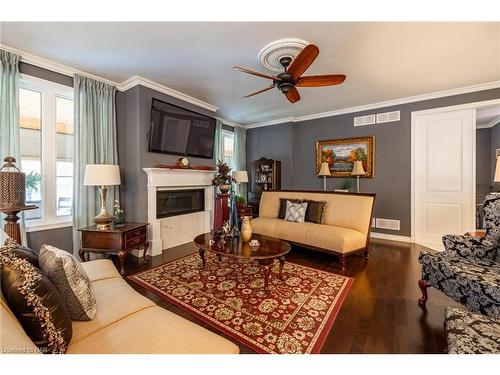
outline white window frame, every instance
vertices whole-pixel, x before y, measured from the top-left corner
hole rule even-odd
[[[42,218],[38,219],[26,220],[26,232],[32,232],[58,228],[72,226],[73,215],[57,216],[57,182],[56,151],[56,97],[74,100],[73,88],[38,78],[22,74],[20,81],[20,88],[40,92],[42,93],[41,104],[41,173],[42,177],[41,188],[41,192],[42,200],[40,209]]]
[[[234,170],[234,159],[235,155],[234,140],[234,132],[226,130],[227,129],[222,129],[222,138],[223,158],[225,161],[225,157],[224,152],[225,154],[224,145],[224,137],[227,136],[233,139],[233,152],[232,163],[230,163],[229,167]]]

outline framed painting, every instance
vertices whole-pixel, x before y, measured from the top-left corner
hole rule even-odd
[[[327,162],[331,173],[332,177],[346,177],[351,175],[353,167],[355,161],[361,161],[367,175],[361,177],[374,178],[374,158],[375,136],[368,136],[366,137],[351,138],[330,140],[317,141],[316,146],[316,172],[318,175],[322,162]]]

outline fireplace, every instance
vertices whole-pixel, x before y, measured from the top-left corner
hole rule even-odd
[[[156,218],[158,219],[175,216],[204,211],[205,209],[205,189],[191,189],[169,190],[158,189],[156,196]]]

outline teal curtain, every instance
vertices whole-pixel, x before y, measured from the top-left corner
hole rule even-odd
[[[83,185],[86,164],[99,164],[103,162],[107,164],[118,164],[116,125],[116,108],[115,99],[116,87],[90,78],[75,74],[74,79],[74,149],[75,153],[74,172],[73,219],[73,238],[75,253],[78,249],[80,244],[80,234],[78,228],[94,225],[94,218],[100,210],[100,199],[97,187]],[[118,187],[108,187],[107,208],[108,212],[112,212],[114,199],[118,199],[119,192]]]
[[[246,129],[241,127],[236,126],[234,129],[234,160],[235,169],[241,171],[247,171],[246,156]],[[238,187],[238,194],[246,199],[247,193],[247,183],[241,183]]]
[[[220,120],[216,120],[216,126],[214,142],[214,158],[216,164],[219,160],[224,160],[223,149],[223,143],[222,128],[223,124]]]
[[[17,166],[21,168],[20,147],[19,114],[19,82],[20,78],[19,67],[19,62],[22,56],[0,49],[0,165],[3,164],[3,159],[7,156],[11,156],[15,157]],[[22,214],[20,220],[22,243],[26,244],[26,234],[24,224],[24,218]],[[0,229],[4,226],[3,214],[2,213],[0,219],[1,220]]]

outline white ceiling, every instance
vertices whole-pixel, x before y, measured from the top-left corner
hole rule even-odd
[[[335,110],[500,80],[500,23],[277,23],[164,23],[1,23],[0,43],[121,83],[136,74],[220,107],[219,115],[235,122],[245,124]],[[344,73],[348,79],[340,86],[321,88],[300,88],[302,100],[295,104],[288,103],[276,89],[244,100],[241,96],[267,86],[269,81],[234,71],[231,66],[239,65],[263,71],[256,58],[261,48],[270,42],[282,38],[300,38],[319,45],[320,54],[306,74]]]

